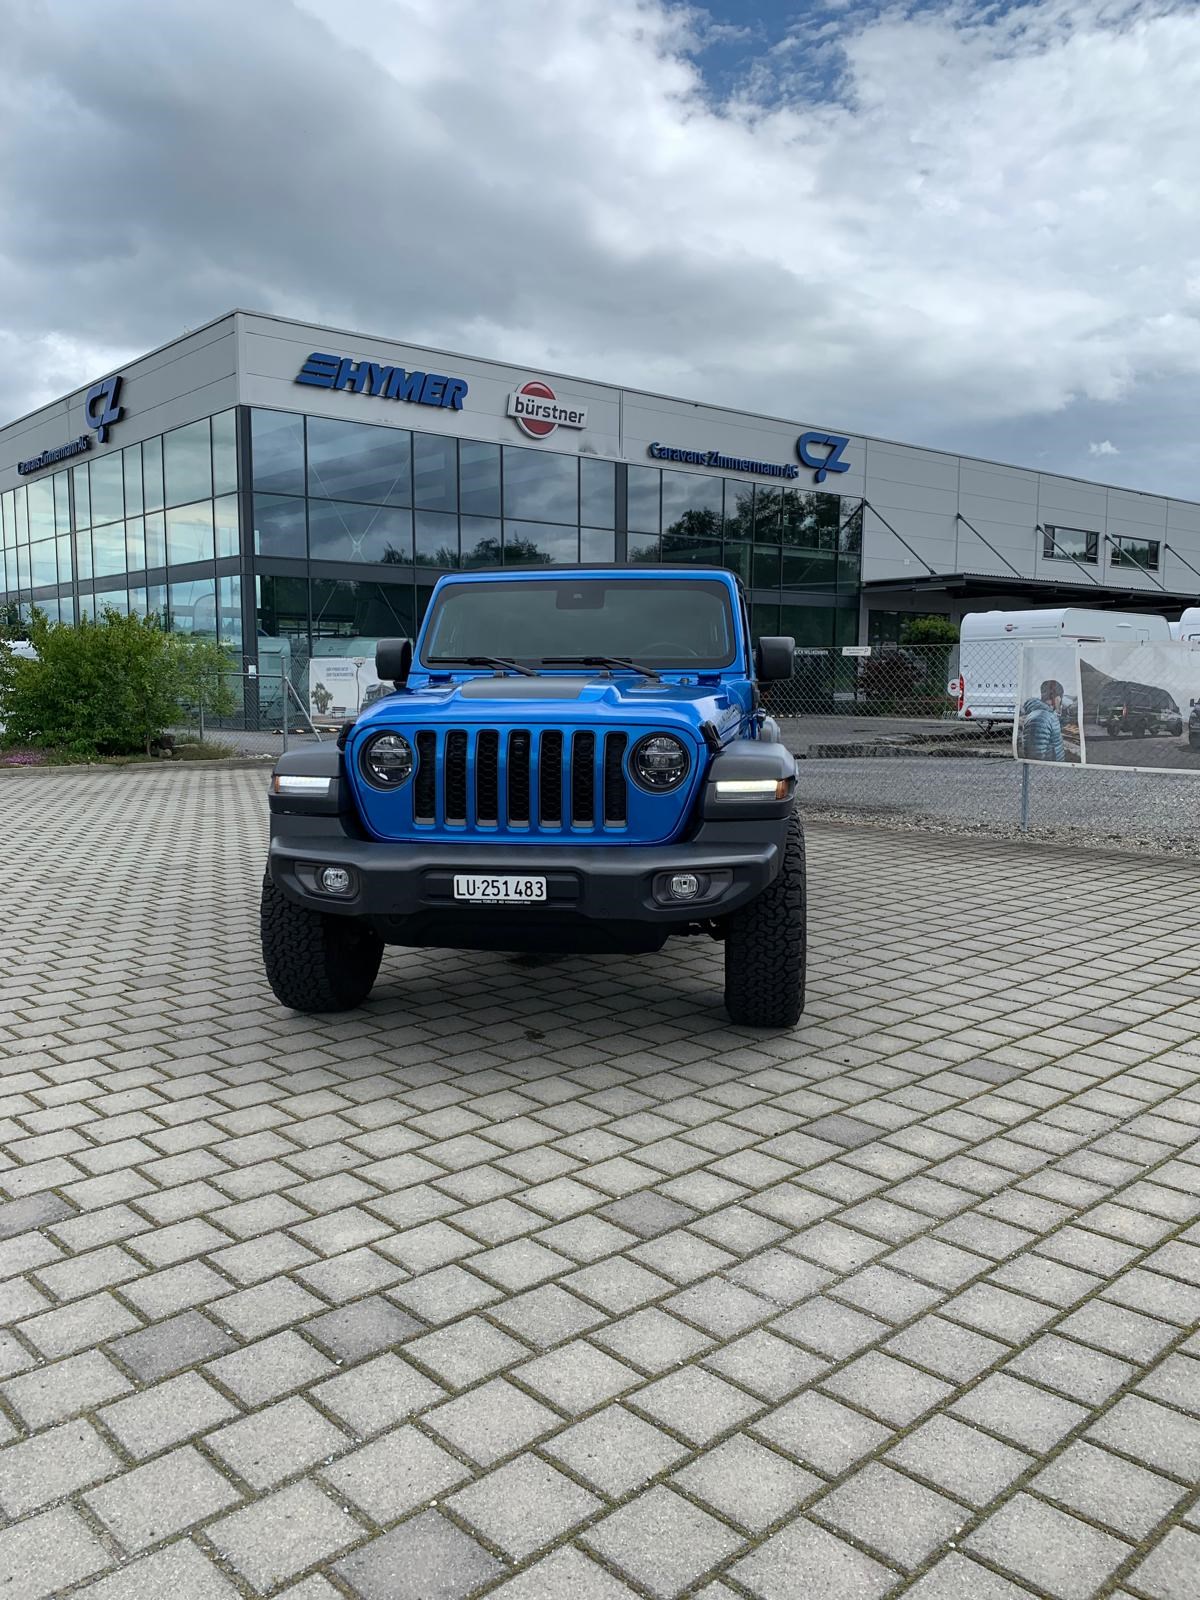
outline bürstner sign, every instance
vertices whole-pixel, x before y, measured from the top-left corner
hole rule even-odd
[[[582,429],[587,425],[587,407],[559,401],[552,388],[542,380],[529,380],[520,389],[508,395],[507,413],[528,436],[540,439],[548,437],[560,426]]]

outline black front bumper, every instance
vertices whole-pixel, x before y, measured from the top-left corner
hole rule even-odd
[[[546,948],[548,940],[573,948],[656,949],[672,931],[725,916],[761,894],[780,871],[788,819],[703,823],[691,841],[667,846],[638,847],[502,846],[461,841],[386,843],[350,836],[337,819],[296,818],[273,815],[268,874],[290,900],[322,912],[367,918],[390,943],[471,948]],[[538,904],[490,905],[455,900],[452,883],[456,874],[542,876],[547,880],[547,901]],[[665,901],[663,879],[685,871],[700,877],[705,893],[690,901]],[[351,893],[334,896],[319,889],[318,871],[329,866],[345,868],[352,876]]]

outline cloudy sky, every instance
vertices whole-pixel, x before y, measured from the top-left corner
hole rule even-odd
[[[1200,182],[1200,7],[1195,0],[919,0],[714,0],[706,9],[652,0],[23,0],[0,0],[6,102],[0,124],[0,417],[12,417],[237,304],[787,416],[1200,498]]]

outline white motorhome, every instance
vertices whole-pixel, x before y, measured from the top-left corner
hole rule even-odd
[[[1169,623],[1172,640],[1200,642],[1200,607],[1193,606],[1185,609],[1177,622]]]
[[[1070,607],[972,613],[963,617],[960,633],[959,676],[950,682],[947,691],[957,699],[957,717],[991,724],[1011,724],[1014,718],[1021,644],[1032,642],[1158,642],[1172,639],[1172,625],[1162,616]]]

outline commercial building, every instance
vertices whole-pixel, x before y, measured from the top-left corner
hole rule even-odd
[[[370,655],[375,638],[413,633],[439,572],[497,564],[658,559],[726,565],[745,581],[756,633],[792,633],[803,648],[890,640],[908,614],[1062,602],[1175,611],[1200,593],[1200,505],[834,431],[827,419],[780,420],[238,310],[169,343],[94,384],[0,429],[0,595],[68,621],[109,607],[163,616],[171,627],[222,638],[261,670],[271,657],[302,687],[310,656]]]

